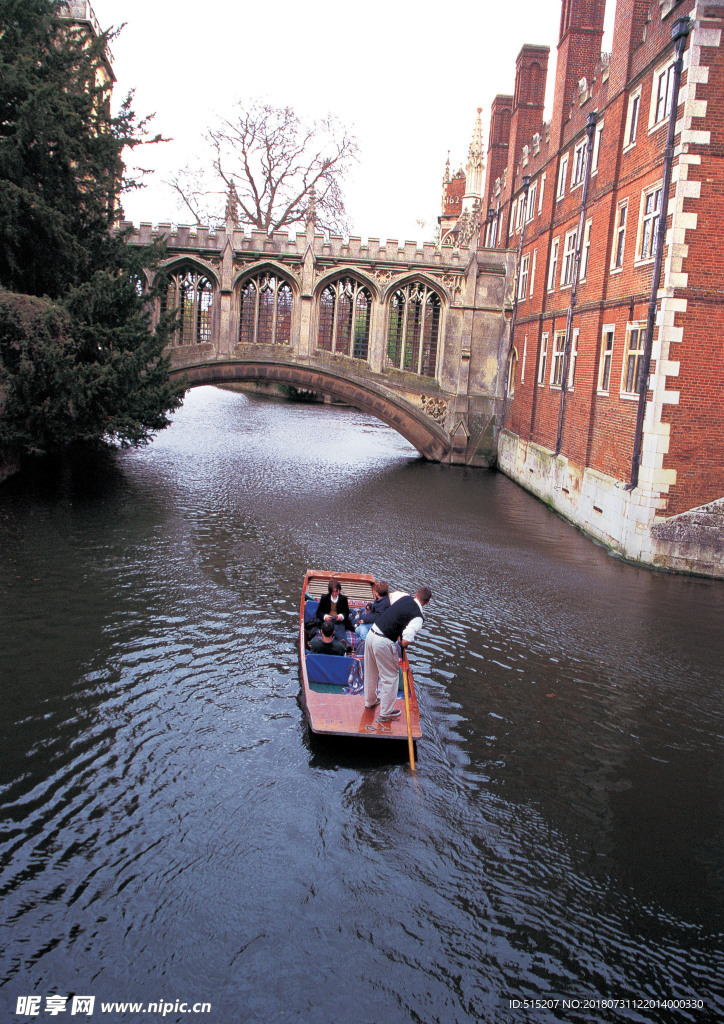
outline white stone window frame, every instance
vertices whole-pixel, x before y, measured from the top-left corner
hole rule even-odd
[[[551,244],[551,255],[547,285],[547,292],[554,292],[556,289],[556,283],[558,259],[560,242],[560,237],[556,237]]]
[[[578,352],[578,345],[580,332],[580,328],[573,328],[571,338],[571,346],[569,364],[567,389],[570,391],[574,390],[575,375]]]
[[[591,177],[597,175],[598,171],[603,130],[604,128],[604,122],[602,119],[596,126],[591,163]]]
[[[610,274],[621,273],[624,265],[626,235],[628,220],[628,214],[629,198],[627,197],[617,203],[613,242],[611,252],[611,259]],[[618,261],[619,257],[620,250],[620,262]]]
[[[530,254],[525,254],[521,260],[521,266],[518,287],[518,301],[525,300],[527,296],[528,283],[530,266]]]
[[[610,391],[613,357],[613,351],[615,343],[615,324],[604,324],[602,328],[602,339],[599,363],[597,385],[597,393],[600,395],[608,395]],[[604,380],[607,376],[606,386],[604,388]],[[610,348],[608,345],[608,340],[610,336]]]
[[[529,295],[532,297],[534,292],[535,275],[536,271],[537,255],[537,248],[533,252],[531,264],[530,283]]]
[[[663,183],[660,179],[658,182],[644,188],[641,193],[640,208],[634,264],[638,266],[651,263],[655,260],[656,250],[656,238],[658,230],[658,220],[662,214],[663,192]],[[649,196],[654,198],[654,204],[652,209],[647,209]],[[656,204],[655,197],[658,192],[659,197],[658,204]],[[647,250],[644,254],[644,244],[648,245]]]
[[[577,227],[566,232],[564,239],[564,244],[563,253],[561,261],[561,274],[560,285],[561,289],[566,289],[572,287],[574,270],[577,233]]]
[[[569,154],[565,153],[561,158],[559,166],[558,176],[556,190],[556,202],[565,196],[566,185],[566,181],[568,170],[569,158]]]
[[[520,232],[525,221],[526,217],[526,206],[525,195],[521,195],[518,200],[518,205],[516,221],[516,232]]]
[[[584,229],[583,243],[581,253],[581,261],[579,271],[579,282],[583,282],[586,280],[589,263],[592,225],[592,217],[585,222]]]
[[[634,379],[634,386],[638,381],[640,370],[641,360],[643,356],[644,341],[646,325],[645,321],[635,321],[626,323],[626,330],[622,366],[620,393],[621,400],[634,401],[638,400],[638,390],[626,390],[626,385],[629,374],[629,362],[632,355],[636,356]],[[631,350],[631,340],[634,331],[637,331],[637,346],[636,350]]]
[[[553,346],[551,355],[550,386],[552,390],[560,390],[562,385],[563,375],[563,366],[565,354],[565,341],[566,331],[564,329],[555,331],[553,341]]]
[[[528,194],[528,198],[526,206],[526,224],[532,221],[535,215],[535,211],[537,187],[537,181],[534,181],[530,186]]]
[[[515,393],[515,381],[518,362],[518,355],[517,350],[514,346],[508,358],[508,362],[506,384],[506,391],[509,397],[512,397]]]
[[[640,126],[641,117],[642,88],[640,84],[629,96],[624,134],[624,141],[623,152],[625,153],[635,147]]]
[[[546,180],[547,174],[545,171],[540,178],[540,182],[541,186],[538,201],[538,215],[540,216],[542,210],[544,191]]]
[[[541,335],[541,344],[540,349],[537,382],[539,386],[544,387],[546,383],[546,372],[549,332],[544,331]]]
[[[649,110],[649,122],[648,129],[649,133],[656,131],[667,122],[672,102],[676,102],[672,94],[675,58],[670,56],[666,62],[658,67],[653,74]],[[664,88],[662,101],[662,84]]]
[[[573,161],[571,173],[571,178],[570,191],[573,192],[583,185],[585,174],[586,151],[587,139],[585,138],[577,143],[573,152]]]

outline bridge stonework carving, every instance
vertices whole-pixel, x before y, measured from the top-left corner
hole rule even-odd
[[[495,463],[513,277],[513,252],[471,248],[441,252],[434,245],[409,242],[329,238],[317,233],[312,222],[296,237],[253,231],[248,235],[229,218],[222,229],[124,225],[132,244],[147,244],[158,236],[166,239],[168,255],[159,272],[168,279],[167,303],[180,308],[180,327],[171,350],[173,376],[185,376],[190,386],[247,381],[281,383],[321,393],[369,413],[397,430],[429,460],[486,467]]]

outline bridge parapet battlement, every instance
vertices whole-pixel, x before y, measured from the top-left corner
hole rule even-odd
[[[470,265],[471,249],[440,251],[434,243],[409,240],[400,243],[397,239],[363,238],[358,236],[344,237],[335,234],[328,238],[316,232],[311,239],[304,233],[289,235],[284,232],[275,232],[270,236],[263,231],[253,230],[248,233],[241,228],[234,228],[230,233],[223,227],[176,225],[170,223],[152,224],[144,221],[139,227],[126,223],[120,226],[129,232],[129,241],[133,244],[148,244],[163,237],[171,250],[181,249],[200,252],[223,251],[230,238],[233,249],[240,254],[255,253],[304,257],[310,247],[316,259],[332,258],[338,260],[383,262],[391,264],[437,266],[460,271]],[[505,250],[485,250],[486,260],[491,270],[497,264],[503,273],[505,269]]]

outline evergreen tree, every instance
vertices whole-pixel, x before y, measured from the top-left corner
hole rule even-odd
[[[168,380],[169,360],[162,354],[172,326],[172,316],[152,327],[151,314],[155,293],[143,288],[144,268],[153,270],[163,253],[162,245],[141,249],[129,246],[114,228],[123,176],[122,150],[147,140],[147,124],[135,117],[128,98],[116,116],[110,110],[110,83],[103,73],[107,37],[94,38],[58,16],[59,0],[0,0],[0,354],[0,446],[20,452],[48,452],[79,442],[113,440],[133,446],[148,442],[152,432],[168,424],[167,414],[180,404],[182,389]]]

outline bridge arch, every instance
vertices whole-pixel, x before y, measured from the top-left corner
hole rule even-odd
[[[296,297],[298,297],[301,291],[298,279],[292,272],[289,266],[273,260],[261,260],[257,263],[249,264],[243,267],[234,277],[232,283],[232,289],[235,293],[246,280],[259,274],[270,273],[279,277],[291,286]]]
[[[217,269],[201,257],[195,255],[184,255],[172,257],[158,266],[154,279],[154,283],[174,272],[188,266],[204,273],[212,279],[217,290],[220,288],[220,280]]]
[[[316,284],[314,290],[314,298],[318,301],[319,297],[326,286],[342,277],[351,277],[363,284],[369,289],[375,302],[381,301],[381,289],[375,278],[358,267],[352,265],[340,264],[323,275]]]
[[[403,289],[409,285],[419,282],[424,284],[433,291],[435,291],[443,304],[447,306],[451,303],[451,297],[445,287],[437,280],[423,272],[411,271],[411,272],[393,280],[386,285],[383,291],[381,302],[387,304],[392,294],[399,289]]]
[[[322,393],[375,417],[394,429],[413,445],[422,456],[432,461],[446,461],[450,446],[446,432],[420,409],[403,399],[390,396],[371,383],[366,384],[346,378],[330,370],[305,367],[290,363],[255,360],[206,363],[200,363],[170,370],[171,379],[185,379],[190,387],[247,381],[286,384]]]

